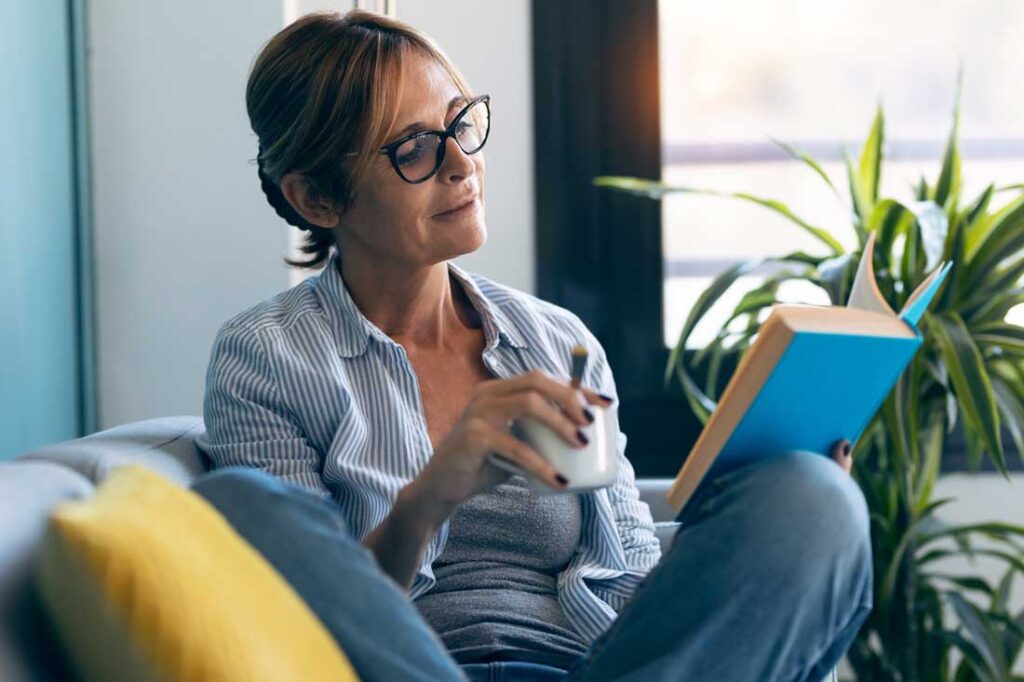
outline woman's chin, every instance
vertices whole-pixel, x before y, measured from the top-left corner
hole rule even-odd
[[[481,220],[476,223],[476,224],[472,233],[468,237],[467,241],[473,251],[474,251],[482,247],[486,241],[487,237],[487,232],[485,223]]]
[[[487,237],[486,225],[482,219],[474,221],[470,222],[460,227],[457,234],[449,234],[445,240],[453,247],[452,250],[457,252],[449,258],[474,252],[481,248],[486,241]]]

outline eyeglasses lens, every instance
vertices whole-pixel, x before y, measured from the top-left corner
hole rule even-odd
[[[425,133],[407,141],[396,149],[395,157],[402,174],[408,181],[418,181],[431,174],[435,169],[441,136],[434,133]],[[458,123],[455,133],[456,140],[463,152],[467,154],[473,154],[481,148],[486,140],[489,128],[489,113],[485,101],[479,101],[469,108]]]

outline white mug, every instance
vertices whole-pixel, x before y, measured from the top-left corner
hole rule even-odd
[[[594,416],[594,422],[580,428],[589,441],[585,447],[577,447],[567,442],[562,435],[534,417],[527,416],[513,422],[511,426],[512,435],[527,443],[568,479],[569,483],[565,488],[554,488],[498,453],[491,453],[488,460],[496,466],[526,478],[530,489],[539,494],[573,493],[610,486],[614,483],[617,472],[618,448],[617,409],[588,405]]]

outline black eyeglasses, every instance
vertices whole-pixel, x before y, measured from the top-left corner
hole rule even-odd
[[[472,99],[458,114],[445,131],[422,131],[410,134],[381,148],[380,153],[387,155],[399,176],[407,182],[414,184],[422,183],[432,177],[439,169],[444,159],[448,137],[453,138],[466,155],[474,154],[482,149],[489,135],[490,115],[488,93]]]

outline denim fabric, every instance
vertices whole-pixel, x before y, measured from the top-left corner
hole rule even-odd
[[[338,507],[313,493],[267,473],[246,467],[229,467],[212,471],[196,480],[191,488],[215,506],[241,536],[267,559],[316,613],[348,657],[362,680],[404,680],[428,682],[465,679],[433,630],[423,620],[402,589],[380,569],[372,552],[352,536]]]
[[[589,652],[569,670],[568,680],[791,680],[817,682],[826,677],[851,644],[871,608],[873,579],[867,506],[859,486],[833,460],[815,453],[799,451],[759,460],[709,481],[696,505],[685,509],[671,549],[638,587],[616,621],[591,646]]]
[[[566,671],[558,668],[537,663],[514,661],[493,661],[495,662],[463,664],[462,669],[467,675],[470,682],[556,682],[566,679]]]
[[[322,619],[364,680],[723,680],[820,681],[838,663],[870,611],[873,580],[866,504],[858,485],[835,463],[817,453],[793,452],[751,463],[708,482],[686,509],[672,547],[634,592],[610,628],[604,631],[569,671],[514,660],[458,665],[397,585],[379,569],[372,554],[351,536],[339,511],[327,501],[264,473],[240,467],[221,468],[202,477],[192,487],[220,510],[233,526],[277,568]]]

